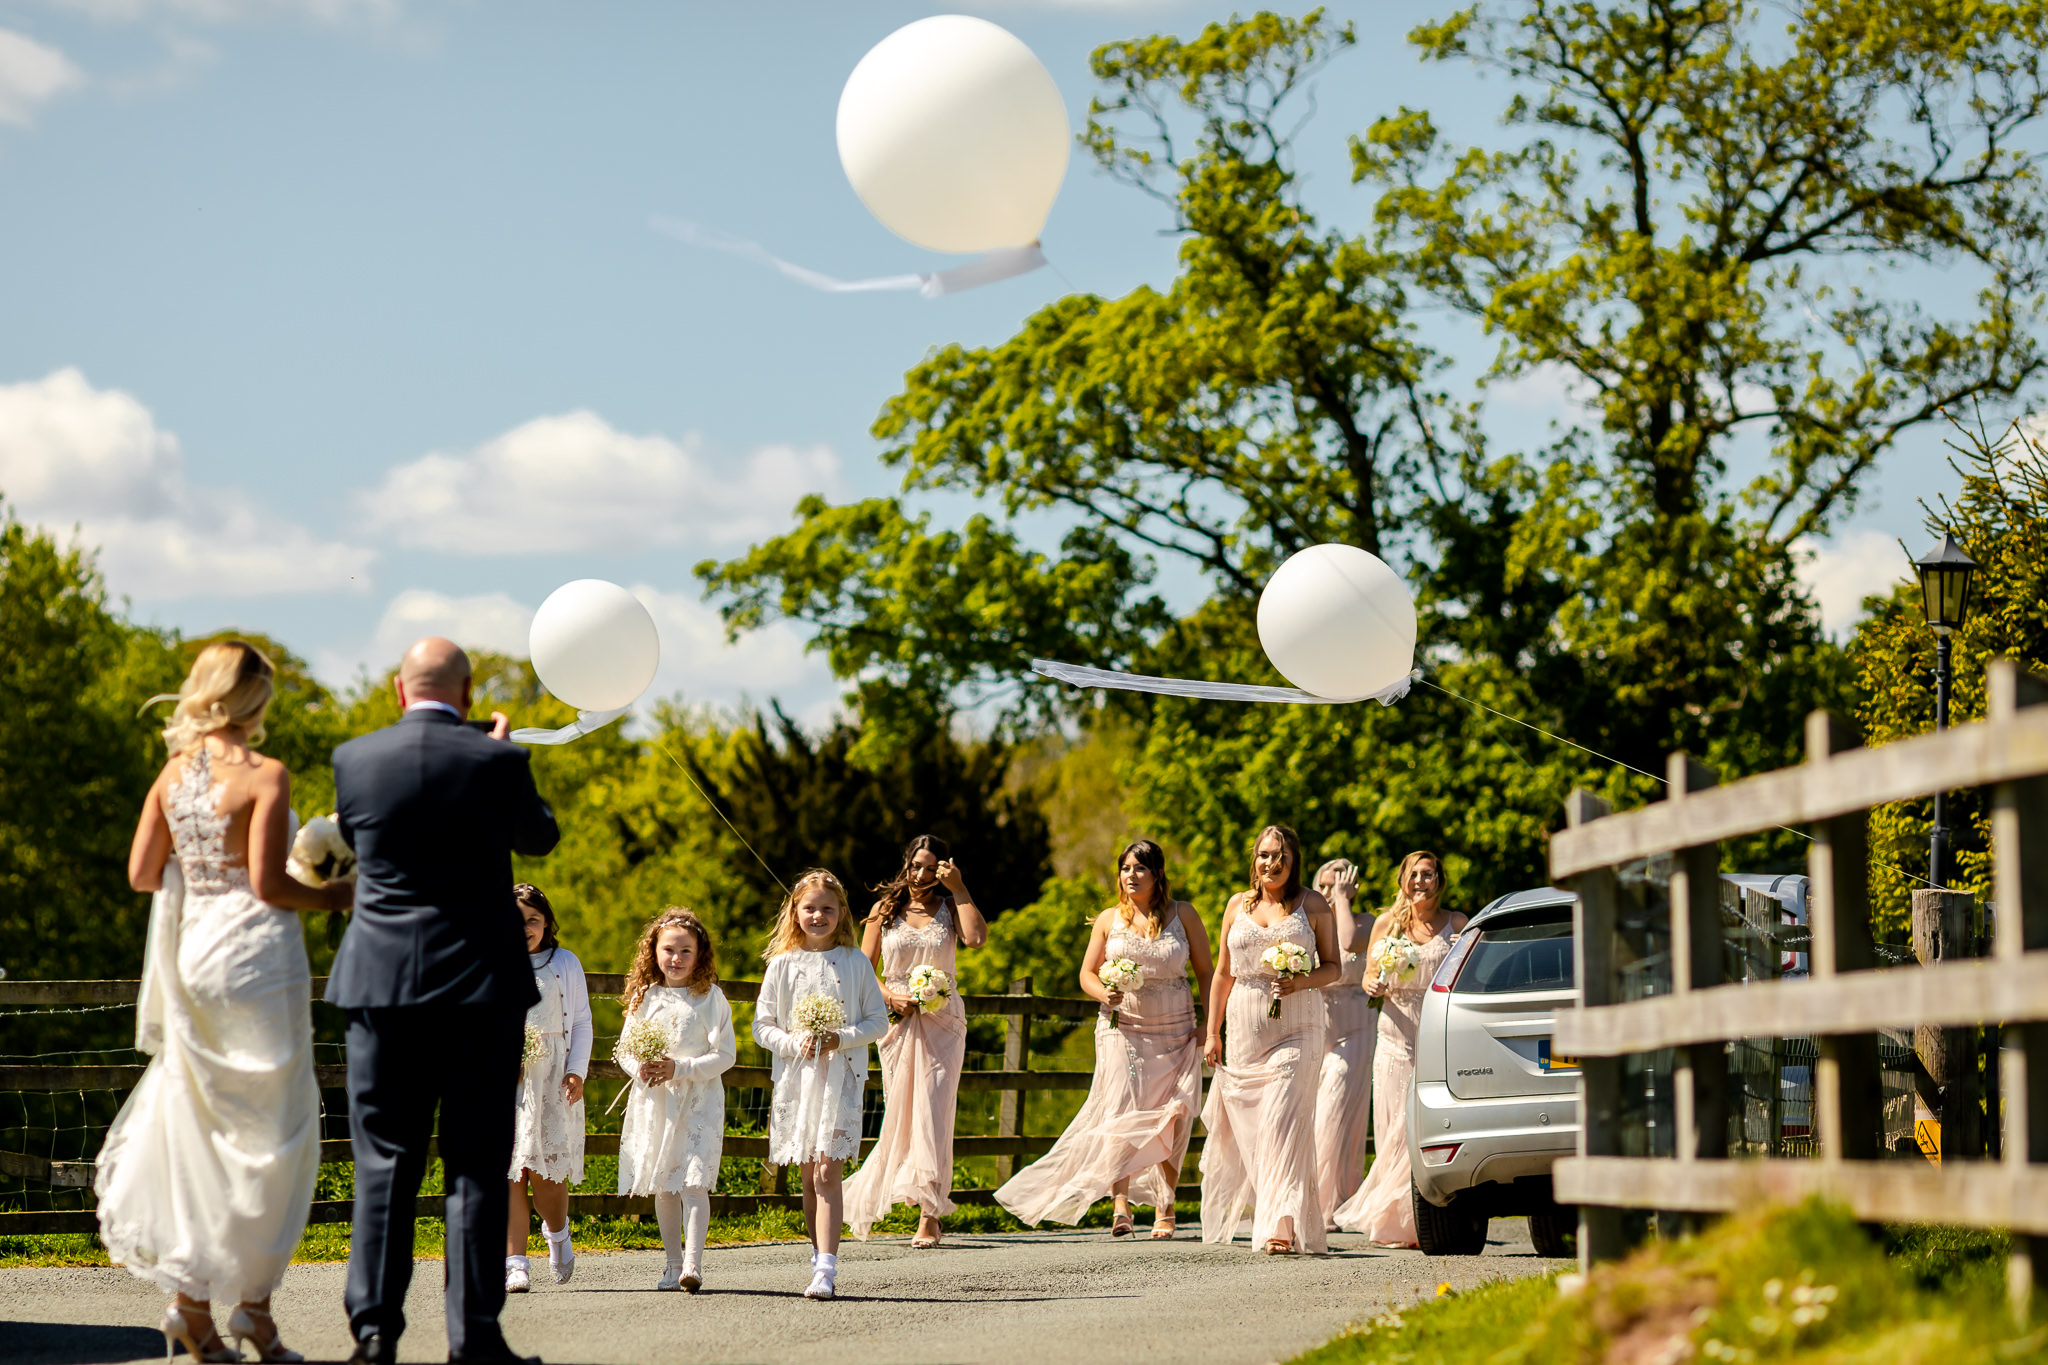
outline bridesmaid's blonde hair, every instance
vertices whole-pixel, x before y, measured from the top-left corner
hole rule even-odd
[[[1409,937],[1414,918],[1414,903],[1406,896],[1405,887],[1408,873],[1415,864],[1426,860],[1435,865],[1438,884],[1437,898],[1440,905],[1448,889],[1448,881],[1442,860],[1434,851],[1418,850],[1405,856],[1395,877],[1397,894],[1391,906],[1384,913],[1394,917],[1390,922],[1390,933]]]
[[[143,710],[167,699],[178,703],[162,734],[171,755],[181,755],[198,746],[207,735],[231,727],[247,728],[252,745],[263,738],[263,721],[274,694],[274,669],[270,661],[252,645],[236,639],[211,644],[199,653],[177,694],[160,694],[143,703]]]
[[[807,888],[822,886],[832,892],[841,908],[834,940],[835,946],[858,947],[858,940],[850,911],[850,902],[844,886],[835,875],[825,869],[812,869],[799,876],[788,892],[763,955],[764,959],[771,959],[783,953],[804,948],[806,936],[797,918],[797,908]]]

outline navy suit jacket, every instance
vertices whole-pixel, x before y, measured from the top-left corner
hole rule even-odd
[[[346,1009],[411,1005],[502,1003],[529,1007],[538,1000],[520,916],[512,895],[511,855],[544,856],[560,839],[555,817],[536,791],[525,747],[489,738],[443,710],[423,709],[406,713],[399,723],[337,747],[333,763],[339,825],[359,859],[354,911],[326,985],[325,1000]]]

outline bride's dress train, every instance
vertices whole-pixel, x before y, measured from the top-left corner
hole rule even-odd
[[[305,1228],[319,1162],[319,1095],[313,1073],[309,973],[299,918],[257,899],[246,867],[223,856],[229,820],[217,812],[209,757],[203,744],[188,754],[183,773],[162,797],[175,851],[154,899],[137,1014],[137,1047],[154,1058],[116,1118],[97,1161],[96,1187],[101,1235],[111,1260],[167,1291],[223,1303],[263,1301],[280,1283]]]

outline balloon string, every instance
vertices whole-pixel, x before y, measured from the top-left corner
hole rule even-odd
[[[712,810],[776,883],[788,895],[790,890],[768,863],[737,829],[717,804],[697,781],[688,768],[664,744],[657,740],[657,746],[669,757]]]
[[[1532,730],[1546,737],[1668,786],[1668,779],[1644,770],[1548,731],[1543,728],[1480,703],[1425,679],[1420,679],[1422,684],[1497,717]],[[1917,882],[1934,889],[1943,889],[1929,879],[1910,870],[1875,861],[1872,866],[1910,882]],[[1808,832],[1778,824],[1774,828],[1812,842],[1813,836]]]

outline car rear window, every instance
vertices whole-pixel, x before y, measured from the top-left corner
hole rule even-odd
[[[1488,994],[1571,989],[1574,984],[1572,924],[1568,921],[1525,923],[1483,929],[1455,982],[1454,993]]]

